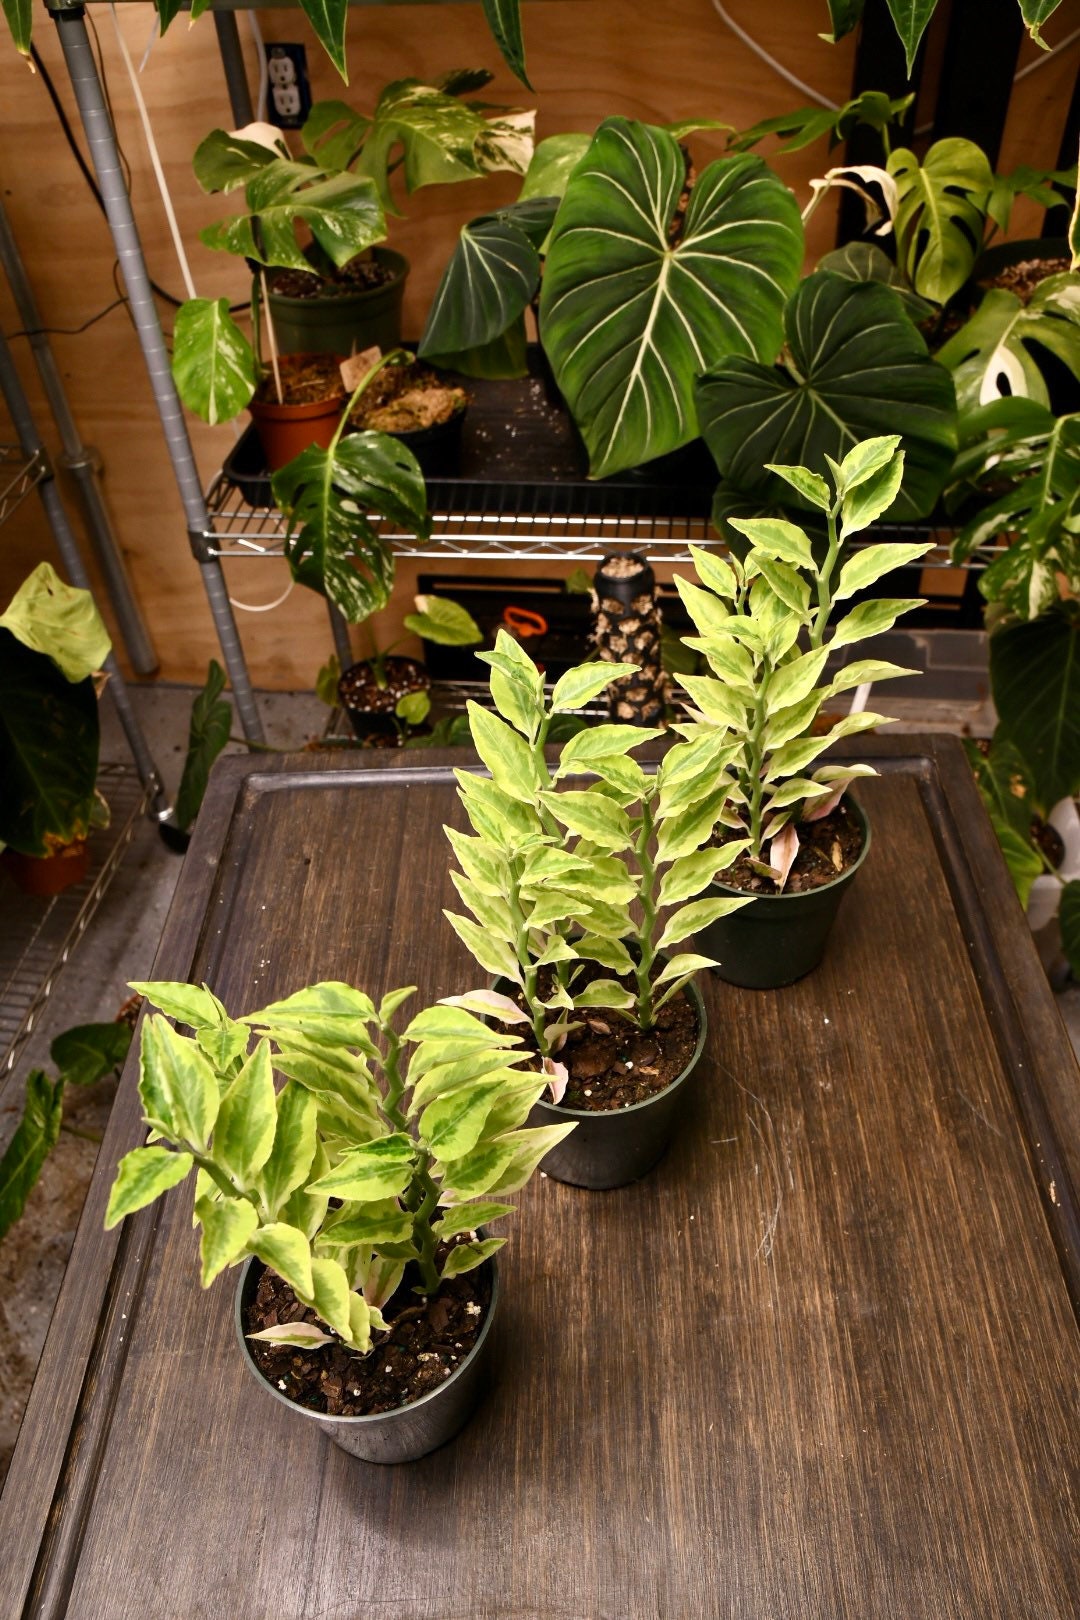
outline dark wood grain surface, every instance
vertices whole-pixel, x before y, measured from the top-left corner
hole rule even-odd
[[[202,1294],[185,1195],[104,1235],[100,1222],[115,1161],[140,1135],[132,1069],[121,1090],[0,1508],[0,1613],[89,1620],[436,1620],[893,1620],[1060,1620],[1074,1611],[1080,1564],[1076,1203],[1080,1076],[956,743],[872,740],[883,778],[860,787],[875,827],[873,852],[843,908],[825,965],[797,987],[762,994],[708,981],[709,1053],[672,1152],[644,1183],[604,1195],[537,1180],[524,1192],[504,1260],[494,1385],[473,1423],[453,1445],[415,1465],[387,1470],[353,1461],[256,1391],[232,1339],[230,1278]],[[157,976],[208,980],[237,1012],[319,977],[348,978],[375,993],[412,981],[426,998],[469,987],[479,976],[438,912],[451,897],[442,822],[461,819],[442,755],[312,770],[308,758],[257,769],[231,760],[216,772],[158,958]]]

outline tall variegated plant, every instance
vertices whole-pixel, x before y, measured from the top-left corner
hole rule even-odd
[[[904,458],[897,435],[857,443],[839,464],[826,456],[830,480],[805,467],[774,465],[769,468],[823,515],[829,532],[823,558],[802,528],[780,519],[728,520],[750,544],[742,560],[692,548],[699,583],[676,577],[676,585],[698,633],[687,644],[705,655],[712,674],[676,676],[687,695],[690,720],[675,727],[692,746],[721,738],[723,766],[714,783],[722,804],[718,819],[739,841],[746,840],[752,865],[782,888],[799,851],[798,825],[820,819],[834,809],[853,779],[876,774],[869,765],[845,763],[811,766],[837,740],[888,722],[885,716],[865,711],[851,712],[823,733],[814,728],[825,702],[858,686],[916,672],[874,658],[848,662],[828,679],[825,667],[831,653],[887,631],[900,615],[921,604],[919,599],[875,599],[835,612],[891,572],[924,556],[933,542],[873,544],[857,549],[847,543],[889,509],[902,482]]]
[[[569,740],[553,762],[544,753],[554,717],[587,704],[634,665],[590,663],[564,673],[546,699],[542,675],[516,641],[501,631],[494,653],[480,654],[491,666],[491,694],[497,713],[469,704],[472,740],[491,777],[458,770],[460,793],[473,834],[446,829],[461,868],[452,878],[470,917],[448,912],[448,918],[481,967],[517,986],[558,1102],[564,1077],[554,1058],[581,1008],[612,1008],[649,1030],[659,1009],[712,960],[690,952],[666,956],[698,929],[743,904],[742,900],[697,898],[745,845],[707,848],[724,798],[710,789],[736,745],[713,733],[673,747],[653,776],[630,757],[632,749],[662,733],[616,723],[587,727]],[[482,1004],[513,1018],[523,1016],[509,998],[487,996]],[[570,785],[591,776],[587,787]]]
[[[164,1013],[148,1017],[142,1029],[139,1090],[145,1119],[155,1139],[122,1159],[105,1216],[109,1228],[192,1175],[204,1288],[223,1270],[253,1255],[279,1275],[332,1332],[302,1323],[268,1329],[254,1337],[312,1347],[336,1337],[363,1354],[384,1322],[381,1312],[413,1265],[419,1295],[432,1296],[443,1280],[477,1267],[506,1241],[477,1235],[479,1226],[511,1212],[503,1197],[520,1189],[570,1126],[521,1129],[544,1086],[544,1077],[522,1070],[521,1037],[496,1031],[464,1007],[438,1004],[419,1013],[400,1034],[393,1020],[414,989],[393,990],[378,1004],[348,984],[325,981],[236,1020],[207,988],[169,982],[133,985]],[[194,1029],[187,1037],[171,1027],[170,1016]]]

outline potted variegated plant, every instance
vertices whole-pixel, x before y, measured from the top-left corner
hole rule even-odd
[[[460,796],[473,833],[446,829],[461,868],[451,876],[469,916],[447,912],[450,922],[482,968],[497,977],[494,990],[476,991],[467,1003],[526,1033],[532,1060],[549,1080],[550,1099],[537,1102],[536,1115],[554,1121],[577,1120],[579,1129],[544,1158],[545,1173],[577,1185],[612,1188],[643,1175],[665,1151],[682,1093],[704,1050],[707,1014],[693,976],[712,960],[679,947],[700,928],[747,903],[740,895],[699,899],[713,878],[735,860],[743,844],[708,847],[722,799],[711,787],[736,745],[714,732],[675,745],[652,774],[631,757],[632,749],[661,735],[658,730],[615,723],[585,728],[564,744],[557,758],[547,759],[544,748],[555,719],[588,703],[635,666],[606,662],[585,664],[562,675],[547,698],[541,673],[514,639],[501,631],[494,652],[476,655],[490,664],[494,713],[470,703],[471,738],[491,777],[458,769]]]
[[[378,1003],[348,984],[325,981],[236,1020],[207,988],[175,983],[134,984],[160,1010],[142,1025],[139,1091],[152,1140],[121,1159],[105,1218],[109,1228],[182,1182],[192,1181],[204,1288],[228,1267],[241,1266],[235,1321],[247,1364],[266,1390],[311,1420],[347,1452],[374,1462],[412,1461],[452,1437],[466,1421],[483,1387],[483,1355],[499,1289],[493,1257],[506,1239],[484,1235],[483,1226],[512,1212],[504,1197],[524,1187],[541,1157],[573,1128],[569,1122],[522,1129],[546,1079],[524,1066],[529,1055],[518,1035],[498,1031],[463,1007],[439,1003],[417,1014],[401,1033],[394,1020],[414,989],[393,990]],[[170,1017],[193,1029],[179,1034]]]
[[[846,606],[890,572],[922,558],[934,542],[849,544],[893,503],[905,473],[899,435],[856,443],[840,464],[827,459],[829,479],[812,469],[776,464],[768,468],[823,516],[828,543],[817,551],[805,531],[789,521],[771,518],[729,520],[748,546],[740,559],[691,547],[699,581],[675,580],[697,633],[686,642],[706,658],[711,674],[676,676],[686,695],[688,719],[674,727],[693,746],[711,737],[723,743],[723,764],[711,787],[720,798],[718,838],[736,842],[740,853],[715,886],[718,894],[753,896],[748,908],[710,924],[702,932],[702,945],[719,962],[715,971],[732,983],[765,989],[793,982],[818,965],[840,901],[870,849],[870,827],[864,811],[846,792],[856,779],[877,774],[869,765],[847,762],[815,764],[835,741],[885,723],[886,717],[859,708],[824,729],[815,724],[825,704],[845,691],[914,672],[875,658],[846,662],[829,675],[830,656],[888,630],[901,614],[921,604],[917,599],[870,599]]]

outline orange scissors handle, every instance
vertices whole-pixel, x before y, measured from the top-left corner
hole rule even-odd
[[[546,635],[549,628],[547,620],[538,612],[509,604],[503,611],[503,622],[507,628],[523,639]]]

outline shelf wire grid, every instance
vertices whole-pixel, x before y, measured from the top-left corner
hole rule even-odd
[[[87,928],[125,856],[141,816],[149,810],[150,791],[143,786],[133,765],[105,762],[99,767],[98,786],[110,807],[110,827],[95,831],[90,842],[92,866],[85,879],[58,895],[46,898],[23,895],[9,880],[0,879],[4,928],[0,931],[0,1090],[10,1075],[19,1052],[33,1030],[58,977]]]
[[[44,455],[39,451],[28,457],[19,446],[0,445],[0,525],[6,522],[25,498],[45,476],[48,469]]]
[[[667,514],[604,509],[606,492],[599,486],[582,486],[582,511],[565,510],[574,497],[573,486],[466,483],[431,486],[432,524],[426,540],[384,523],[380,532],[399,556],[421,559],[453,558],[486,562],[551,560],[561,563],[595,563],[611,551],[624,548],[644,551],[652,565],[689,562],[691,544],[723,549],[707,518],[698,514]],[[252,506],[234,484],[221,472],[206,493],[210,522],[203,536],[211,555],[224,559],[282,556],[287,523],[278,508]],[[950,568],[951,529],[922,524],[877,526],[861,543],[932,539],[935,547],[920,563],[921,567]],[[963,566],[983,567],[995,551],[986,546]],[[621,504],[625,501],[626,489],[620,489]]]

